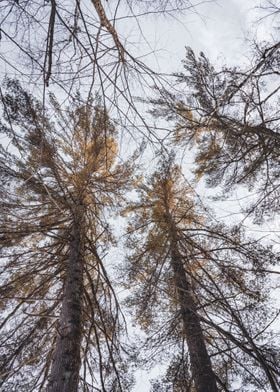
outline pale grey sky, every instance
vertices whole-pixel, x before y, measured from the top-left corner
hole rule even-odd
[[[161,72],[174,72],[178,67],[185,54],[185,46],[191,46],[196,52],[203,51],[213,61],[239,63],[248,50],[249,44],[246,39],[254,37],[257,30],[259,36],[264,37],[265,33],[261,27],[251,23],[256,20],[257,10],[253,8],[258,5],[258,2],[253,0],[219,0],[202,4],[196,8],[196,14],[192,10],[185,11],[185,15],[161,16],[156,16],[152,15],[139,18],[140,25],[144,38],[140,33],[137,27],[125,21],[120,22],[119,27],[123,35],[130,43],[135,42],[135,55],[139,55],[139,48],[142,48],[142,52],[147,54],[145,61]],[[147,55],[153,50],[154,54]]]

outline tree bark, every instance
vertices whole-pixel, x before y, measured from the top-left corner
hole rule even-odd
[[[193,376],[196,392],[218,392],[215,374],[213,373],[210,357],[207,350],[200,322],[196,309],[196,304],[193,295],[191,285],[187,278],[183,260],[178,248],[177,229],[169,209],[169,204],[166,196],[164,201],[165,209],[165,218],[169,232],[171,256],[171,266],[173,270],[175,283],[178,295],[178,299],[185,338],[187,342],[190,358],[192,376]]]
[[[172,265],[176,286],[178,293],[178,299],[180,307],[180,311],[185,335],[189,351],[192,374],[197,392],[218,392],[215,375],[212,369],[211,361],[207,351],[203,334],[199,318],[196,311],[196,307],[189,282],[188,282],[182,260],[179,253],[173,243],[173,249],[171,249]]]
[[[81,214],[77,213],[74,218],[69,249],[69,256],[67,264],[62,304],[57,337],[49,383],[47,389],[48,392],[78,392],[79,374],[81,362],[80,351],[82,332],[82,305],[83,283],[83,276],[82,223]]]

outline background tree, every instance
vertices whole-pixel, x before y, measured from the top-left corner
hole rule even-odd
[[[117,164],[117,131],[105,110],[99,103],[92,100],[85,103],[78,96],[67,109],[62,109],[52,96],[51,114],[45,110],[42,104],[22,89],[18,82],[9,80],[6,84],[7,93],[3,96],[4,112],[1,124],[1,133],[8,137],[9,142],[6,148],[0,147],[1,189],[1,275],[2,279],[1,294],[1,391],[42,391],[47,386],[47,391],[77,391],[79,385],[82,391],[94,390],[117,391],[127,390],[130,380],[128,375],[119,336],[124,332],[124,326],[116,294],[110,280],[104,256],[114,241],[108,225],[108,211],[114,211],[122,200],[124,190],[128,188],[129,180],[132,170],[132,162]]]
[[[267,289],[269,280],[265,273],[264,267],[276,261],[276,256],[268,249],[262,248],[257,241],[246,240],[238,227],[229,229],[215,222],[211,224],[210,217],[196,202],[189,187],[186,183],[179,167],[169,160],[163,162],[147,183],[138,186],[139,200],[126,209],[133,215],[128,230],[128,244],[131,250],[126,266],[128,277],[128,284],[133,287],[133,294],[130,298],[130,304],[135,311],[136,320],[149,334],[147,345],[149,351],[148,358],[159,358],[159,352],[163,351],[164,362],[170,363],[165,378],[154,383],[153,390],[195,391],[238,390],[243,391],[253,389],[278,391],[279,387],[279,356],[268,329],[275,316],[269,307],[268,293]],[[241,383],[240,390],[237,385],[237,381]]]
[[[152,85],[156,83],[162,85],[164,76],[150,68],[148,60],[153,56],[154,49],[142,28],[142,22],[155,15],[169,16],[171,21],[173,15],[179,15],[185,12],[190,13],[205,2],[197,0],[136,1],[132,0],[121,1],[90,0],[86,1],[74,0],[69,1],[57,0],[32,2],[24,0],[15,1],[3,0],[0,6],[0,37],[2,52],[0,56],[0,63],[5,72],[18,78],[27,89],[31,84],[44,102],[48,88],[62,101],[71,99],[77,90],[89,96],[97,92],[102,99],[102,105],[120,122],[122,131],[126,131],[126,137],[135,139],[137,144],[142,136],[148,137],[150,141],[159,142],[160,138],[149,125],[142,105],[134,96],[145,95]]]
[[[93,88],[99,90],[100,94],[108,99],[108,104],[116,104],[119,99],[123,107],[118,107],[119,113],[125,113],[122,108],[127,104],[134,112],[138,112],[131,91],[130,80],[140,78],[142,82],[147,76],[150,84],[157,75],[137,57],[139,52],[134,50],[135,41],[129,46],[129,39],[123,35],[123,24],[128,22],[142,34],[139,24],[139,17],[150,14],[170,14],[179,13],[193,9],[198,1],[182,0],[148,1],[143,2],[127,0],[123,2],[116,1],[94,0],[85,1],[73,0],[67,2],[63,0],[39,1],[35,3],[24,0],[17,1],[5,0],[0,5],[1,41],[5,50],[0,57],[2,65],[13,71],[21,80],[37,82],[39,78],[44,84],[44,88],[54,84],[57,89],[61,89],[68,95],[73,94],[73,86],[82,88],[90,94]],[[22,59],[20,67],[17,58]]]

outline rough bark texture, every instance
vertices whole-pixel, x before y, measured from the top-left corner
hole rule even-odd
[[[192,374],[195,384],[196,392],[218,392],[215,374],[212,369],[211,361],[207,351],[199,317],[196,311],[196,306],[190,283],[187,278],[182,258],[178,248],[177,230],[170,213],[167,200],[165,200],[166,223],[169,228],[169,233],[171,249],[171,262],[174,275],[174,279],[177,290],[181,316],[185,335],[189,351]]]
[[[82,322],[82,304],[83,282],[82,242],[81,227],[81,217],[79,213],[74,220],[72,230],[72,236],[70,244],[68,264],[66,269],[66,273],[61,313],[59,323],[56,347],[55,348],[50,378],[49,384],[47,390],[49,392],[77,392],[78,390],[80,363],[81,365],[80,353]]]
[[[212,369],[210,358],[207,351],[202,330],[198,316],[196,312],[196,307],[189,283],[187,279],[183,264],[179,253],[174,249],[172,249],[172,266],[174,274],[175,282],[178,292],[178,297],[183,325],[189,351],[192,373],[196,389],[197,392],[218,392],[215,375]]]

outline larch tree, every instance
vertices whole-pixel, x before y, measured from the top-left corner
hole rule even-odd
[[[6,84],[6,92],[2,99],[4,111],[1,121],[1,134],[7,138],[7,147],[1,147],[0,157],[1,185],[1,309],[1,391],[24,391],[75,392],[79,390],[119,391],[126,390],[131,380],[127,373],[126,362],[122,358],[124,352],[120,339],[120,333],[125,327],[115,291],[111,281],[104,257],[114,242],[108,223],[108,214],[116,209],[123,198],[123,192],[128,188],[133,162],[118,164],[117,130],[103,107],[93,100],[83,103],[79,95],[68,108],[62,109],[51,96],[51,108],[48,112],[39,101],[23,90],[18,82],[10,80]]]
[[[269,249],[263,248],[255,241],[246,240],[238,227],[228,229],[218,222],[211,223],[211,215],[206,213],[194,200],[194,195],[185,180],[179,167],[169,158],[161,163],[159,168],[148,181],[139,185],[139,201],[132,203],[125,211],[132,215],[128,230],[128,245],[131,251],[125,266],[128,278],[128,284],[134,289],[129,301],[137,321],[148,332],[146,357],[158,361],[161,354],[165,364],[170,363],[164,379],[155,381],[152,391],[170,391],[183,392],[229,391],[234,387],[236,391],[249,391],[251,387],[265,391],[270,389],[275,392],[279,390],[279,354],[268,329],[275,316],[269,306],[266,285],[269,281],[264,270],[265,266],[276,262],[276,257]]]

